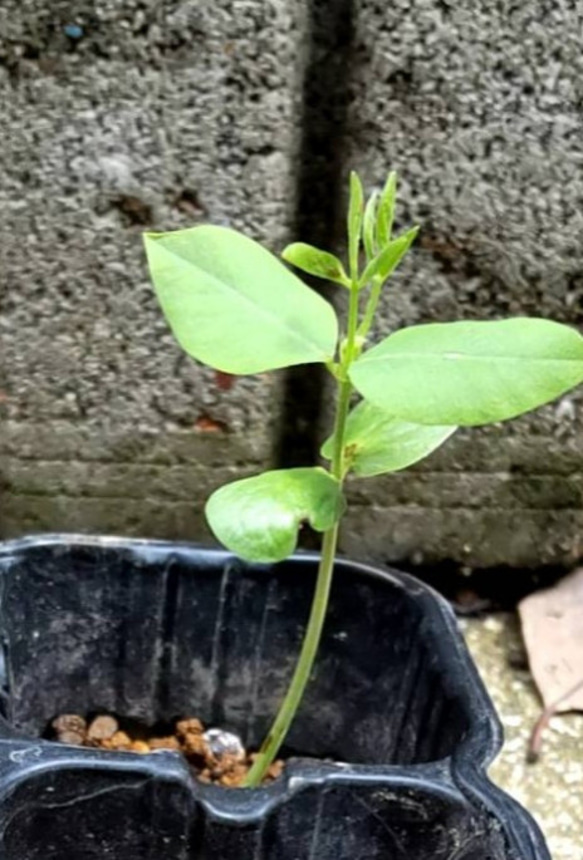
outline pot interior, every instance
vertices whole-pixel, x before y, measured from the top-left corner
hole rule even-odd
[[[300,556],[273,567],[243,564],[222,552],[169,545],[104,540],[37,543],[0,559],[3,572],[2,623],[6,666],[4,709],[6,721],[25,736],[40,736],[57,714],[109,712],[154,724],[182,716],[197,716],[208,726],[219,726],[238,733],[249,749],[258,746],[267,730],[292,673],[309,611],[317,564],[315,558]],[[398,578],[361,572],[356,564],[337,562],[329,614],[312,681],[284,750],[287,755],[320,757],[360,764],[407,764],[437,761],[450,755],[471,723],[467,703],[455,684],[456,671],[426,608],[427,595]]]

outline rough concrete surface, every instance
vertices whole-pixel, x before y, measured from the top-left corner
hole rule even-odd
[[[295,210],[295,177],[299,138],[297,94],[301,86],[304,2],[164,0],[59,0],[7,0],[0,7],[1,162],[1,404],[2,496],[0,528],[4,534],[44,528],[79,528],[173,535],[201,535],[201,516],[187,516],[186,505],[198,511],[208,488],[225,476],[215,471],[217,456],[234,460],[233,475],[252,471],[272,458],[272,425],[278,410],[279,376],[246,379],[223,391],[212,374],[183,356],[166,327],[147,278],[141,232],[184,227],[206,220],[238,228],[278,249],[287,241]],[[200,470],[173,476],[160,467],[152,483],[146,467],[152,446],[171,462],[190,434],[190,451]]]
[[[362,173],[368,191],[380,184],[390,168],[399,171],[401,201],[396,228],[419,222],[422,230],[412,252],[387,289],[377,336],[399,326],[431,321],[537,315],[580,326],[583,320],[582,172],[583,8],[578,0],[451,2],[447,0],[364,0],[356,5],[354,57],[346,146],[347,162]],[[356,553],[360,539],[368,557],[397,561],[416,552],[427,561],[443,557],[468,565],[514,564],[536,565],[553,558],[566,565],[579,552],[578,542],[583,524],[581,482],[583,468],[582,395],[580,391],[531,416],[488,431],[472,430],[453,438],[408,479],[393,476],[354,491],[357,506],[348,523],[344,541],[345,550]]]
[[[583,53],[580,48],[583,13],[579,0],[461,0],[102,0],[5,0],[0,5],[0,227],[0,534],[67,528],[199,538],[207,537],[201,513],[202,496],[227,475],[245,474],[272,460],[297,465],[298,453],[313,455],[324,392],[317,368],[300,368],[285,387],[281,419],[281,374],[238,381],[229,391],[218,387],[214,375],[183,356],[171,338],[148,283],[140,235],[144,229],[168,229],[205,221],[234,225],[278,250],[291,238],[334,241],[340,215],[335,192],[351,166],[361,171],[368,192],[394,167],[402,177],[397,226],[419,221],[423,232],[383,303],[379,331],[421,321],[538,314],[580,326],[583,317],[581,167]],[[409,473],[353,485],[342,548],[354,557],[393,562],[449,561],[462,567],[570,565],[581,556],[583,464],[582,393],[576,392],[531,416],[498,427],[459,432],[443,448]]]
[[[535,764],[527,764],[526,757],[530,733],[541,712],[542,705],[526,664],[517,616],[510,614],[502,614],[480,619],[465,619],[460,622],[468,644],[503,723],[505,734],[504,748],[490,770],[491,778],[508,791],[533,814],[544,832],[553,860],[574,860],[580,856],[583,843],[583,714],[573,713],[555,717],[544,737],[541,759]]]

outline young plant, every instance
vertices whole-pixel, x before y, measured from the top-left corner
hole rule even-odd
[[[413,244],[417,227],[393,237],[396,190],[396,174],[391,173],[381,193],[374,193],[365,205],[361,180],[352,172],[348,216],[348,269],[335,255],[302,243],[288,245],[282,259],[309,274],[329,280],[348,291],[347,321],[341,335],[335,310],[259,244],[230,229],[210,225],[144,236],[149,265],[159,302],[179,343],[190,356],[228,374],[253,374],[301,364],[323,362],[337,384],[337,404],[333,430],[320,451],[330,465],[270,471],[223,486],[210,497],[206,507],[207,522],[220,542],[243,559],[261,562],[279,562],[293,552],[302,521],[323,533],[321,557],[311,612],[291,684],[245,783],[257,786],[280,748],[299,705],[311,673],[327,611],[340,521],[345,508],[342,485],[349,473],[365,477],[406,468],[431,453],[460,427],[504,421],[544,404],[583,381],[583,338],[573,329],[545,319],[517,318],[501,321],[424,324],[395,331],[370,349],[365,349],[383,286]],[[355,390],[363,399],[350,411],[351,398]]]

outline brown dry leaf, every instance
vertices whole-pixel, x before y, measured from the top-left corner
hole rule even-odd
[[[575,710],[583,711],[583,624],[583,568],[579,568],[552,588],[532,594],[518,604],[525,644],[528,652],[531,671],[546,708],[558,713]]]

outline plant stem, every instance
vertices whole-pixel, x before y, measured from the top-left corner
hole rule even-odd
[[[298,661],[289,687],[275,719],[244,782],[244,787],[255,787],[259,785],[277,754],[288,732],[303,697],[304,692],[311,675],[326,616],[333,575],[339,528],[339,521],[324,534],[316,584],[310,615]],[[350,296],[346,344],[343,362],[343,379],[339,387],[333,437],[333,456],[331,472],[341,485],[344,477],[344,438],[352,388],[347,372],[354,355],[355,340],[358,320],[358,293],[356,281],[352,281]]]
[[[289,688],[275,720],[243,784],[247,787],[256,787],[261,781],[280,748],[301,701],[310,676],[317,651],[326,614],[332,578],[338,531],[338,523],[324,534],[321,558],[311,612],[299,659]]]

